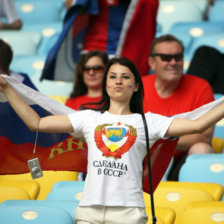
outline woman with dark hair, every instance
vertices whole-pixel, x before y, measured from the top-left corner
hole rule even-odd
[[[75,72],[74,79],[75,77],[74,83],[73,90],[69,98],[66,103],[66,106],[70,107],[73,109],[78,110],[81,105],[86,103],[97,102],[101,100],[102,94],[102,82],[104,71],[109,59],[107,54],[103,52],[97,50],[93,50],[81,56],[81,57],[76,67]]]
[[[102,92],[103,96],[101,101],[94,103],[87,103],[82,106],[81,105],[81,109],[89,109],[91,108],[99,111],[104,112],[109,109],[110,105],[110,98],[107,92],[107,75],[109,70],[112,65],[117,64],[122,65],[130,69],[132,72],[135,78],[135,82],[138,83],[139,89],[135,92],[134,92],[132,98],[131,96],[130,105],[130,109],[132,113],[138,113],[142,114],[143,112],[143,105],[142,105],[144,94],[143,86],[140,74],[137,68],[134,63],[126,58],[112,58],[108,63],[105,69],[105,74],[102,83]]]
[[[73,133],[74,137],[85,137],[88,145],[88,160],[87,175],[82,197],[79,206],[76,210],[75,217],[78,224],[108,223],[115,224],[119,223],[126,224],[143,224],[147,223],[147,217],[144,203],[142,185],[143,163],[146,153],[146,137],[141,114],[143,110],[142,107],[143,89],[141,79],[137,69],[133,63],[128,59],[124,58],[115,58],[110,60],[106,68],[102,87],[103,93],[102,101],[96,105],[95,109],[90,109],[78,111],[67,115],[54,115],[41,118],[22,100],[4,78],[0,76],[0,91],[7,97],[8,101],[20,117],[32,131]],[[161,138],[173,136],[180,136],[193,133],[200,133],[224,117],[224,104],[221,104],[195,120],[167,117],[149,112],[145,114],[146,122],[149,129],[148,139],[151,146],[157,140]]]

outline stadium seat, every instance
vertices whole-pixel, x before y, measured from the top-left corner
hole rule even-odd
[[[77,180],[78,174],[77,172],[73,171],[43,171],[43,177],[34,180],[37,181],[39,183],[40,187],[40,191],[38,195],[37,200],[44,200],[48,194],[51,190],[52,187],[56,182],[68,180],[69,181],[73,180]],[[4,175],[0,175],[0,182],[4,180],[4,181],[9,180],[14,180],[12,181],[21,180],[32,180],[31,175],[30,173],[26,173],[24,174]]]
[[[48,206],[41,206],[33,204],[31,205],[24,205],[20,204],[20,206],[1,206],[0,209],[0,223],[3,224],[16,224],[14,223],[25,224],[29,223],[36,224],[47,224],[51,223],[58,224],[73,224],[73,220],[69,213],[65,210],[61,208],[59,208]]]
[[[208,18],[209,21],[220,21],[224,22],[224,12],[223,14],[224,8],[224,3],[223,1],[219,1],[215,0],[213,4],[209,11]]]
[[[73,201],[56,201],[38,200],[8,200],[6,201],[5,201],[0,204],[0,207],[18,207],[22,206],[27,208],[28,209],[34,207],[32,206],[37,206],[41,207],[43,206],[47,206],[55,208],[62,209],[66,210],[71,216],[73,220],[73,224],[77,223],[76,222],[74,215],[76,209],[78,205],[79,204]]]
[[[13,186],[0,186],[0,203],[1,203],[6,200],[15,199],[21,199],[30,200],[30,198],[27,192],[21,188]],[[0,216],[1,218],[1,214]]]
[[[185,47],[185,54],[189,52],[191,48],[191,46],[196,39],[203,37],[207,35],[212,34],[214,35],[216,33],[224,32],[224,29],[223,22],[212,22],[204,21],[201,21],[197,22],[178,22],[174,24],[173,25],[171,28],[169,33],[175,36],[181,40],[182,40],[183,43]]]
[[[60,16],[61,10],[61,6],[57,4],[56,4],[52,1],[45,1],[41,0],[37,1],[31,1],[27,2],[27,0],[21,0],[15,2],[15,7],[20,17],[24,24],[35,24],[40,23],[59,22],[61,19],[61,14]]]
[[[32,56],[14,57],[10,68],[14,71],[19,72],[26,73],[31,79],[34,84],[40,92],[46,95],[56,97],[56,96],[60,96],[69,97],[71,92],[72,92],[73,86],[73,82],[54,81],[50,80],[46,80],[40,81],[40,77],[45,63],[46,56],[40,55],[36,55]]]
[[[37,54],[39,45],[41,41],[41,35],[39,32],[35,31],[1,31],[0,34],[0,38],[6,41],[11,47],[13,51],[13,55],[16,56],[28,56]]]
[[[173,224],[175,219],[175,214],[174,210],[170,208],[156,207],[155,210],[155,212],[157,220],[157,224]],[[149,218],[148,217],[148,221],[147,224],[151,224],[152,223],[151,208],[152,207],[146,207],[146,212]]]
[[[48,96],[51,98],[63,104],[65,104],[68,98],[67,96]]]
[[[166,187],[170,189],[174,188],[176,187],[186,189],[184,188],[192,189],[201,190],[206,192],[211,195],[214,200],[217,201],[221,200],[223,195],[224,190],[221,184],[213,183],[209,183],[193,182],[189,182],[171,181],[167,181],[163,183],[160,183],[159,187]]]
[[[190,203],[182,214],[177,224],[195,224],[193,223],[213,224],[217,223],[218,224],[224,223],[224,202],[216,201],[214,202],[194,202]]]
[[[182,187],[178,187],[178,185],[172,184],[170,187],[170,184],[165,184],[168,182],[160,182],[160,183],[155,192],[154,193],[155,206],[158,207],[166,207],[170,208],[174,210],[176,214],[175,222],[173,223],[177,223],[180,216],[186,207],[190,202],[197,201],[214,201],[214,200],[210,193],[207,192],[203,190],[186,187],[180,186]]]
[[[195,1],[182,1],[168,0],[166,1],[160,1],[159,8],[158,7],[157,21],[162,27],[162,33],[166,33],[170,31],[170,29],[174,23],[178,22],[195,21],[202,21],[203,19],[203,14],[200,8],[196,3],[195,5]]]
[[[194,160],[206,159],[207,160],[211,159],[211,161],[217,160],[221,162],[224,161],[224,156],[223,154],[219,155],[221,154],[212,153],[214,154],[194,154],[187,157],[186,162]]]
[[[171,28],[170,33],[174,35],[181,33],[185,35],[189,35],[195,38],[200,37],[207,34],[223,32],[224,30],[223,22],[214,22],[204,21],[200,21],[198,22],[178,22],[174,24]]]
[[[41,41],[38,48],[38,52],[36,52],[40,55],[46,55],[50,52],[49,51],[55,43],[62,29],[62,22],[53,22],[55,23],[33,24],[24,24],[22,28],[22,30],[27,31],[35,31],[40,33],[41,35]]]
[[[212,147],[215,151],[217,153],[222,153],[223,152],[224,142],[223,138],[217,137],[213,137],[212,140]]]
[[[51,191],[49,193],[46,198],[46,200],[57,200],[55,201],[63,200],[74,201],[78,202],[81,200],[83,188],[85,182],[83,181],[63,181],[54,184]]]
[[[18,187],[22,189],[27,192],[31,200],[32,199],[36,199],[38,196],[40,190],[40,186],[38,182],[34,181],[20,181],[12,180],[8,181],[0,180],[0,187],[3,186],[8,187],[6,186],[14,187]]]
[[[46,56],[37,55],[33,55],[31,56],[22,56],[14,57],[10,67],[11,67],[11,69],[17,72],[27,73],[30,78],[33,78],[31,77],[42,72],[45,62]]]
[[[221,52],[224,53],[224,32],[218,32],[220,33],[208,34],[204,36],[201,36],[201,37],[194,40],[191,46],[189,53],[192,55],[193,55],[197,48],[203,45],[205,45],[210,46],[215,48]]]
[[[179,177],[179,181],[188,182],[197,182],[212,183],[216,183],[221,184],[224,188],[224,155],[222,154],[194,154],[196,155],[192,155],[188,156],[188,157],[183,165],[180,170]],[[220,200],[224,200],[224,196],[223,198]]]
[[[55,81],[43,79],[45,80],[41,81],[40,80],[40,75],[41,75],[40,71],[38,72],[36,72],[34,76],[31,77],[32,82],[33,82],[40,92],[46,95],[51,96],[65,96],[69,97],[71,92],[72,92],[73,86],[73,82]]]

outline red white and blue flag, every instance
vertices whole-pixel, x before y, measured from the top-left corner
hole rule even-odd
[[[149,70],[148,59],[151,42],[155,35],[156,29],[156,18],[158,6],[158,0],[76,0],[71,8],[67,12],[64,19],[63,29],[56,43],[50,51],[47,58],[41,79],[68,81],[73,81],[74,77],[74,68],[79,59],[80,53],[83,52],[97,49],[106,52],[110,55],[121,56],[126,57],[133,61],[137,66],[142,76],[147,74]]]

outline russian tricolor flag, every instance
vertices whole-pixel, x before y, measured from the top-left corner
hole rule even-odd
[[[79,58],[81,52],[97,49],[106,52],[110,55],[121,56],[126,57],[133,61],[137,66],[142,76],[146,75],[149,70],[148,60],[151,42],[155,36],[156,28],[156,18],[158,6],[158,0],[132,0],[128,1],[124,0],[119,1],[115,0],[75,0],[73,6],[68,10],[63,22],[63,29],[56,43],[51,50],[48,55],[45,66],[42,73],[41,80],[45,79],[67,81],[73,81],[74,72],[74,68]]]

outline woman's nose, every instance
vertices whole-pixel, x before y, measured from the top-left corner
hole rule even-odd
[[[121,77],[117,77],[116,80],[116,84],[121,84],[122,82],[122,78]]]

